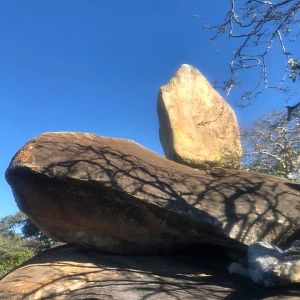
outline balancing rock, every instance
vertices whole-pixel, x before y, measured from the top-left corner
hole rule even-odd
[[[167,158],[190,166],[205,169],[209,169],[215,166],[220,167],[235,168],[239,167],[242,153],[241,146],[239,129],[234,111],[209,83],[203,75],[195,68],[189,65],[183,64],[172,78],[167,85],[162,86],[160,89],[157,106],[160,126],[159,130],[161,143]]]

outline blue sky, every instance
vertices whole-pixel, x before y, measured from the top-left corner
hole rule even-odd
[[[221,40],[217,50],[209,41],[209,33],[201,30],[200,20],[191,16],[196,14],[203,16],[211,23],[221,21],[228,1],[213,0],[207,1],[193,0],[49,0],[10,0],[0,2],[0,101],[1,107],[0,130],[1,141],[0,180],[0,218],[17,210],[9,187],[4,178],[4,173],[13,155],[25,142],[46,131],[71,131],[90,132],[102,135],[129,138],[161,154],[163,154],[158,135],[158,122],[156,112],[156,101],[159,87],[167,82],[182,63],[192,64],[200,70],[210,81],[223,80],[228,76],[227,64],[234,50],[234,44],[226,40]],[[265,94],[263,100],[243,110],[236,110],[241,126],[246,126],[261,113],[279,105],[281,99]],[[274,64],[273,71],[277,71],[278,64]],[[235,99],[231,97],[228,101],[233,104]]]

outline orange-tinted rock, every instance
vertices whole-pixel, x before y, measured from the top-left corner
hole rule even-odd
[[[46,133],[28,142],[13,159],[5,175],[14,192],[18,205],[22,211],[29,215],[33,222],[45,232],[60,241],[80,244],[114,253],[150,253],[162,251],[173,251],[191,244],[207,243],[240,248],[257,241],[266,241],[279,246],[300,231],[299,217],[300,185],[279,178],[238,171],[213,170],[216,173],[209,173],[184,166],[163,158],[131,141],[81,133]]]
[[[213,166],[234,168],[239,166],[242,153],[239,130],[235,114],[229,105],[213,88],[202,74],[192,66],[183,64],[168,84],[161,87],[158,99],[158,111],[160,127],[160,138],[166,157],[172,160],[194,167],[208,169]]]

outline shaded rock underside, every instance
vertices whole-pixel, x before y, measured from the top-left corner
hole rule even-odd
[[[241,247],[260,240],[279,245],[284,244],[290,238],[296,238],[299,231],[300,186],[279,178],[244,172],[219,169],[206,172],[190,168],[165,159],[133,142],[127,140],[107,138],[90,134],[74,133],[48,133],[40,136],[26,144],[16,155],[6,173],[7,178],[13,189],[20,208],[31,217],[36,224],[44,230],[62,241],[94,245],[101,249],[114,252],[124,249],[124,253],[140,253],[150,249],[171,249],[176,245],[201,242],[207,242],[234,247]]]

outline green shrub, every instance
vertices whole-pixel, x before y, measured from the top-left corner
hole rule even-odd
[[[18,237],[13,235],[0,233],[0,278],[7,273],[33,256],[34,252],[27,247],[25,242]]]

